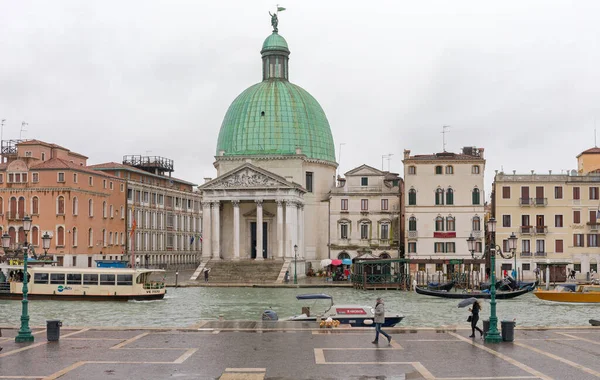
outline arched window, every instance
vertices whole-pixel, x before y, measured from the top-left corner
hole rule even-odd
[[[453,190],[452,188],[448,188],[446,191],[446,204],[449,205],[453,205]]]
[[[445,173],[448,174],[453,174],[453,166],[449,165],[447,167],[446,165]]]
[[[444,231],[444,218],[440,216],[438,216],[435,220],[435,231]]]
[[[105,229],[103,229],[102,232],[102,246],[105,247],[107,246],[107,233]]]
[[[9,217],[13,219],[18,219],[17,208],[17,201],[16,197],[11,197],[9,203]]]
[[[30,242],[33,246],[39,246],[39,229],[37,226],[33,226],[31,229],[30,236],[31,237]]]
[[[109,238],[108,243],[109,245],[113,245],[113,233],[111,230],[109,233]]]
[[[77,227],[73,227],[72,232],[72,245],[73,247],[77,247],[78,243],[78,238],[77,234],[78,230]]]
[[[93,232],[92,228],[89,228],[88,231],[88,245],[89,247],[93,247]]]
[[[36,196],[35,195],[32,199],[32,214],[36,215],[39,214],[39,198]]]
[[[472,168],[472,174],[480,174],[480,166],[478,165],[473,165]]]
[[[370,222],[368,221],[361,221],[360,223],[359,221],[360,231],[360,239],[365,240],[371,239],[370,238]]]
[[[390,224],[389,220],[384,221],[380,222],[379,229],[380,227],[380,239],[382,240],[386,240],[390,239]]]
[[[340,239],[349,239],[350,233],[351,222],[347,219],[343,219],[338,222],[339,226],[340,235]]]
[[[65,231],[64,227],[60,226],[57,229],[57,246],[64,246],[65,244]]]
[[[417,231],[417,221],[416,217],[412,216],[409,219],[409,224],[408,222],[409,230],[410,231]]]
[[[0,197],[0,215],[4,213],[3,206],[3,197]]]
[[[387,252],[384,252],[380,254],[379,257],[379,258],[384,259],[388,259],[392,258],[390,256]]]
[[[120,215],[121,219],[124,219],[125,214],[124,211],[124,206],[120,206]]]
[[[411,205],[416,205],[416,190],[413,188],[412,187],[409,191],[408,196],[408,204]]]
[[[480,205],[480,192],[478,188],[474,188],[472,194],[472,204],[475,205]]]
[[[107,218],[107,205],[106,201],[104,201],[102,206],[103,214],[103,218]]]
[[[111,219],[114,218],[114,208],[112,204],[111,204],[109,208],[109,216]]]
[[[436,175],[440,175],[443,174],[443,167],[441,166],[435,166],[435,173]]]
[[[475,231],[480,231],[481,229],[481,221],[479,216],[474,216],[472,220],[472,230]]]
[[[59,196],[57,199],[57,215],[64,215],[65,211],[64,197],[63,196]]]
[[[19,227],[18,234],[18,242],[21,243],[25,241],[25,233],[23,227]]]
[[[408,174],[411,175],[416,175],[417,171],[416,166],[409,166],[408,169]]]
[[[17,236],[16,229],[13,227],[9,227],[8,232],[8,233],[10,237],[10,244],[12,245],[16,244],[16,240]],[[16,202],[16,199],[15,200]]]
[[[93,200],[91,199],[89,199],[88,204],[88,208],[89,216],[92,217],[93,217]]]
[[[72,214],[76,216],[77,214],[78,216],[78,198],[76,197],[74,197],[72,201]]]
[[[17,212],[19,216],[19,219],[22,219],[25,215],[25,198],[23,197],[19,197],[18,201],[18,205]]]
[[[446,231],[455,231],[455,218],[451,216],[450,216],[446,218]]]
[[[444,190],[440,188],[439,187],[436,191],[435,196],[435,205],[443,205],[444,203]]]

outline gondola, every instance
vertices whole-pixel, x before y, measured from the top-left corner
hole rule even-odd
[[[600,320],[594,319],[590,319],[589,322],[592,326],[600,326]]]
[[[419,287],[415,287],[416,292],[419,294],[438,297],[456,299],[463,299],[472,297],[477,298],[483,299],[487,299],[491,298],[491,294],[488,292],[479,291],[463,292],[449,292],[443,291],[431,290],[424,288]],[[505,292],[501,291],[496,292],[496,299],[509,299],[514,298],[527,293],[531,291],[531,287],[518,290]]]
[[[447,291],[451,290],[454,286],[455,285],[455,281],[449,281],[451,282],[443,283],[433,283],[431,282],[427,284],[427,288],[430,290],[436,290]]]

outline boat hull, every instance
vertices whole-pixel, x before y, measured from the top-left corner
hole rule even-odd
[[[345,324],[349,325],[353,327],[374,327],[373,318],[371,317],[356,317],[334,316],[329,316],[334,320],[340,321],[340,324]],[[384,327],[393,327],[399,323],[405,317],[401,316],[395,316],[393,317],[386,317],[384,324],[381,325]],[[292,317],[286,321],[311,322],[316,322],[318,318],[314,317]]]
[[[423,288],[417,287],[415,289],[418,294],[438,297],[442,298],[459,299],[473,298],[484,299],[491,299],[491,293],[485,292],[450,292],[431,290]],[[497,291],[495,298],[498,299],[509,299],[514,298],[527,293],[532,290],[529,288],[528,288],[507,292]]]
[[[548,301],[558,302],[575,303],[600,303],[600,292],[562,292],[539,290],[534,291],[534,295],[540,299]]]
[[[28,300],[47,300],[70,301],[124,301],[135,300],[139,301],[156,300],[164,299],[165,293],[150,294],[144,295],[67,295],[45,294],[30,294],[28,296]],[[21,293],[8,293],[4,294],[0,294],[0,300],[22,300],[23,296]]]

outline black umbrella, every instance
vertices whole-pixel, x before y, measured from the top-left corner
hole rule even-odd
[[[458,305],[459,308],[463,308],[471,305],[476,302],[477,302],[477,299],[473,297],[465,299],[464,299],[459,302]]]

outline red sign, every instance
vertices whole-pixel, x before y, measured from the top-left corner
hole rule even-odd
[[[365,310],[362,308],[336,308],[336,313],[339,314],[343,315],[348,314],[352,315],[367,314]]]
[[[434,238],[456,238],[456,232],[434,232]]]

